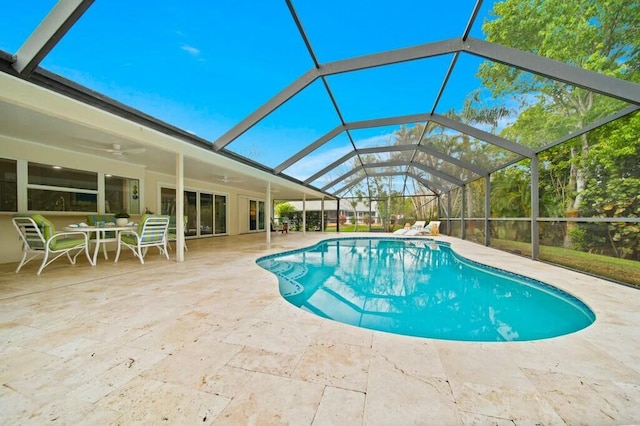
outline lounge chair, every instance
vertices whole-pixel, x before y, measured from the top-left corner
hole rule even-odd
[[[43,269],[52,262],[65,254],[72,265],[76,263],[77,256],[84,251],[91,265],[94,265],[88,250],[88,237],[86,233],[82,232],[63,232],[57,233],[53,224],[43,216],[38,214],[15,214],[12,219],[14,225],[19,234],[22,245],[23,257],[15,272],[18,273],[22,267],[37,256],[43,256],[43,260],[36,274],[40,275]],[[77,251],[73,257],[69,254],[76,249]],[[27,259],[28,254],[32,256]]]
[[[441,221],[431,221],[425,226],[423,234],[428,235],[439,235],[439,227],[441,223]]]
[[[419,235],[422,231],[425,225],[426,221],[417,221],[408,229],[403,229],[404,232],[397,232],[401,230],[399,230],[394,232],[394,234],[409,235],[407,236]]]
[[[439,235],[439,229],[440,221],[430,221],[425,227],[424,224],[426,222],[422,222],[422,226],[415,229],[411,229],[404,234],[408,236],[427,235]]]

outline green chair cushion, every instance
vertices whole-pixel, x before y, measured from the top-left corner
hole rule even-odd
[[[84,244],[85,240],[78,238],[59,238],[61,239],[56,238],[54,242],[50,245],[50,249],[54,251],[58,251],[73,248],[79,245]]]
[[[142,238],[142,243],[158,242],[163,240],[163,235],[149,235]]]
[[[47,219],[43,216],[39,214],[35,214],[30,216],[41,230],[44,236],[45,240],[47,240],[54,235],[56,232],[54,224]]]
[[[171,215],[170,218],[168,228],[168,238],[171,240],[175,240],[177,236],[177,233],[176,216]],[[187,221],[188,219],[186,215],[182,218],[184,219],[184,224],[183,222],[184,227],[186,227]]]
[[[146,243],[162,241],[163,237],[162,235],[147,235],[141,239],[141,243]],[[126,243],[132,245],[137,245],[137,240],[136,236],[129,234],[124,234],[122,235],[121,236],[121,240]]]
[[[91,226],[93,226],[99,221],[107,223],[115,223],[116,221],[115,215],[111,214],[103,214],[105,215],[98,214],[94,214],[92,215],[88,215],[86,216],[87,224]]]
[[[94,227],[97,222],[111,223],[115,224],[116,220],[115,215],[111,214],[106,214],[102,215],[98,214],[92,215],[86,215],[87,224]],[[104,238],[115,239],[116,235],[115,231],[106,231],[104,237]],[[95,239],[96,238],[93,232],[90,238]]]
[[[135,232],[139,237],[142,233],[145,222],[151,217],[162,217],[162,215],[157,215],[145,214],[141,217]],[[141,243],[148,243],[162,241],[164,235],[159,235],[147,235],[141,239]],[[121,240],[127,244],[136,245],[137,243],[136,237],[130,234],[121,234]]]
[[[26,215],[22,214],[17,214],[13,217],[19,216],[30,217],[40,229],[46,241],[47,240],[56,234],[55,225],[45,217],[39,214]],[[55,238],[53,242],[50,245],[50,249],[54,251],[58,251],[72,248],[85,243],[84,238],[72,238],[74,237],[66,238],[62,237],[60,238]],[[30,240],[29,244],[34,248],[44,248],[44,244],[42,241]]]
[[[137,245],[137,240],[136,236],[129,234],[122,234],[120,238],[124,242],[131,245]]]

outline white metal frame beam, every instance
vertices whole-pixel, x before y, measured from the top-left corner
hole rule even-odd
[[[24,75],[30,75],[44,58],[92,4],[95,0],[66,0],[64,1],[58,1],[44,19],[25,41],[16,53],[16,60],[12,65],[17,72]]]

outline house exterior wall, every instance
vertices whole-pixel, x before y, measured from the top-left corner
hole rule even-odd
[[[0,158],[57,165],[67,168],[110,174],[140,180],[141,214],[146,207],[157,213],[160,209],[160,188],[163,186],[175,188],[175,176],[148,171],[141,166],[75,152],[57,149],[44,145],[0,136]],[[242,191],[234,188],[192,179],[184,179],[185,190],[199,190],[227,196],[227,235],[234,235],[248,231],[248,204],[239,201],[248,198],[265,200],[265,194]],[[21,249],[17,234],[10,217],[16,212],[0,212],[0,235],[2,239],[0,246],[0,263],[18,262],[21,257]],[[53,222],[57,230],[61,230],[68,224],[84,221],[87,213],[61,212],[43,212]],[[132,219],[136,220],[140,215],[132,215]],[[18,191],[22,188],[19,182]],[[242,225],[246,222],[247,226]]]

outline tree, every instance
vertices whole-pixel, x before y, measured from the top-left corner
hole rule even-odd
[[[601,141],[590,150],[588,161],[590,180],[585,191],[581,214],[586,216],[607,217],[638,217],[640,213],[640,114],[636,113],[634,116],[622,119],[594,131],[594,137]],[[604,229],[600,227],[585,233],[583,250],[592,251],[603,251],[602,242],[606,242],[616,256],[640,261],[640,227],[637,223],[612,222]]]
[[[620,78],[635,79],[640,65],[640,37],[636,34],[640,24],[640,4],[634,0],[587,0],[577,1],[555,0],[507,0],[495,3],[492,13],[497,17],[484,23],[483,28],[488,40],[569,63],[576,66]],[[478,73],[483,83],[495,96],[520,95],[524,100],[520,116],[514,127],[504,133],[521,143],[539,146],[540,142],[549,142],[557,137],[578,129],[595,120],[621,108],[621,102],[599,96],[592,92],[534,75],[496,63],[485,62]],[[579,210],[588,180],[588,155],[594,141],[586,133],[569,146],[569,154],[567,188],[564,192],[566,211]]]
[[[286,216],[290,216],[294,214],[296,211],[295,207],[291,204],[287,202],[279,202],[281,203],[276,203],[275,211],[277,216],[281,218]]]

